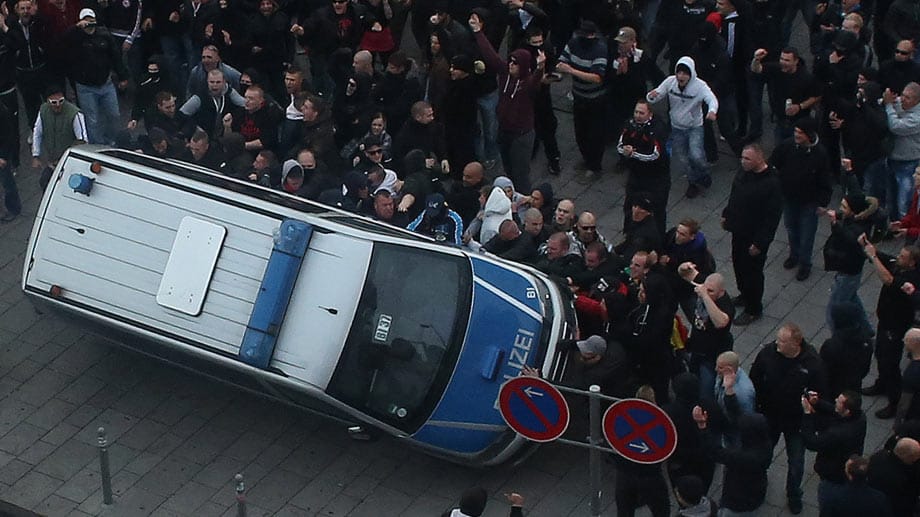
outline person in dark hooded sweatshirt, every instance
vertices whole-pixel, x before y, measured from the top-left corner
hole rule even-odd
[[[363,134],[364,130],[369,124],[369,119],[374,109],[373,99],[371,95],[372,77],[364,72],[355,72],[344,81],[344,85],[335,94],[332,112],[336,130],[334,138],[337,147],[340,148],[352,139]]]
[[[674,359],[670,339],[672,331],[675,305],[671,291],[663,275],[655,274],[646,277],[640,285],[638,296],[639,305],[628,315],[631,331],[624,344],[637,369],[640,380],[654,388],[660,403],[665,403],[669,401],[668,388],[669,380],[673,372]]]
[[[724,447],[721,440],[721,435],[709,425],[709,414],[698,405],[693,410],[693,417],[696,422],[704,449],[713,460],[725,465],[720,507],[735,513],[753,512],[759,508],[765,500],[768,481],[767,472],[772,461],[772,446],[769,436],[769,426],[765,417],[758,413],[746,414],[741,416],[738,421],[740,437],[740,446]]]
[[[332,169],[336,169],[340,163],[340,159],[335,142],[335,133],[332,118],[332,113],[325,101],[308,93],[302,92],[295,97],[295,105],[303,115],[303,125],[300,129],[297,148],[309,148],[315,153],[316,157]]]
[[[451,144],[447,148],[446,158],[449,162],[451,171],[455,171],[455,177],[460,177],[460,173],[465,165],[476,159],[475,142],[478,133],[477,102],[480,92],[478,79],[473,75],[474,69],[473,59],[464,54],[452,56],[450,64],[450,81],[444,98],[441,116],[444,123],[444,132],[445,140]]]
[[[369,193],[369,187],[367,178],[365,174],[359,171],[351,170],[346,173],[343,178],[344,194],[342,188],[334,188],[324,191],[319,195],[318,202],[352,212],[357,213],[373,213],[373,200]]]
[[[882,96],[882,88],[877,82],[867,81],[857,86],[856,94],[849,100],[841,99],[838,110],[829,113],[831,127],[840,131],[844,153],[850,160],[852,170],[861,186],[863,183],[864,173],[870,165],[880,168],[884,166],[885,153],[883,143],[888,133],[887,117],[883,106],[879,105],[877,101]]]
[[[871,365],[872,347],[864,328],[861,324],[860,315],[861,308],[851,303],[839,303],[830,308],[832,335],[823,344],[820,350],[820,356],[827,372],[830,393],[840,393],[846,390],[860,390],[864,378],[868,373]]]
[[[838,30],[833,40],[833,45],[829,54],[825,56],[819,56],[815,59],[814,70],[815,77],[825,85],[822,100],[823,113],[837,112],[841,110],[847,101],[853,98],[856,91],[857,80],[864,61],[863,45],[859,41],[857,35],[846,30]],[[826,144],[828,155],[831,163],[835,164],[839,163],[839,131],[831,126],[832,117],[826,116],[820,119],[819,131]]]
[[[826,270],[835,272],[834,281],[827,307],[826,322],[831,326],[831,311],[834,306],[845,303],[854,305],[860,309],[856,315],[861,327],[857,333],[867,339],[875,335],[858,293],[866,257],[859,240],[870,233],[872,225],[870,220],[858,216],[870,209],[870,199],[859,192],[853,192],[844,196],[841,201],[839,211],[829,209],[826,213],[831,222],[831,233],[823,249],[824,261]]]
[[[512,51],[507,62],[500,57],[482,31],[482,20],[474,13],[470,18],[469,23],[488,69],[498,75],[499,97],[497,110],[499,130],[498,140],[505,172],[512,180],[517,189],[526,192],[531,190],[530,173],[530,161],[535,138],[534,123],[534,107],[540,88],[545,60],[545,54],[538,52],[536,70],[532,72],[530,68],[531,54],[525,48]]]
[[[671,384],[675,398],[670,402],[663,405],[662,409],[668,414],[675,426],[677,433],[677,447],[674,453],[669,459],[667,465],[667,472],[672,485],[676,486],[678,480],[685,476],[697,476],[702,482],[704,491],[708,491],[714,475],[715,463],[705,452],[692,414],[693,408],[701,404],[700,391],[700,379],[693,373],[685,372],[679,374],[672,379]]]

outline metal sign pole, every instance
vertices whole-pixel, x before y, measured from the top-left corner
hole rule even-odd
[[[602,495],[601,480],[601,452],[595,447],[589,448],[589,471],[592,496],[590,507],[592,516],[599,516],[601,513],[601,499]],[[601,390],[598,385],[591,385],[589,389],[590,393],[589,398],[590,426],[590,440],[592,445],[597,445],[601,443],[601,429],[600,400],[597,396]]]

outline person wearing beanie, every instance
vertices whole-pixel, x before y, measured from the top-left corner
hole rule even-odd
[[[447,150],[447,159],[451,170],[457,178],[465,166],[476,159],[475,144],[479,129],[478,120],[477,99],[479,94],[478,81],[474,74],[473,58],[465,54],[457,54],[450,59],[450,80],[443,100],[441,117],[444,122],[445,138],[448,143]]]
[[[826,149],[819,140],[817,122],[812,117],[804,117],[795,121],[793,137],[784,141],[774,149],[769,163],[778,171],[783,198],[783,219],[787,232],[790,249],[788,256],[782,265],[786,269],[798,268],[795,279],[802,282],[809,277],[812,269],[812,255],[818,220],[818,210],[828,207],[833,189],[830,163]]]
[[[590,183],[601,173],[602,159],[604,151],[605,132],[604,127],[606,121],[604,117],[598,115],[606,112],[606,92],[603,79],[607,69],[607,46],[604,40],[598,37],[599,32],[594,22],[584,19],[559,56],[556,72],[570,75],[572,79],[573,111],[573,121],[576,143],[583,159],[584,175],[581,179],[583,183]]]
[[[689,184],[685,195],[689,198],[694,198],[711,185],[712,181],[708,171],[704,148],[704,120],[716,121],[719,108],[719,101],[707,83],[697,77],[694,59],[688,56],[682,56],[674,68],[675,74],[668,77],[647,94],[647,100],[653,104],[667,99],[669,103],[669,114],[672,128],[671,137],[674,161],[678,162],[685,161],[688,165],[686,172]],[[708,109],[704,116],[702,109],[704,103]]]
[[[477,486],[466,489],[461,496],[458,506],[441,514],[441,517],[480,517],[485,510],[488,500],[488,493],[481,487]],[[507,501],[511,506],[509,517],[523,517],[522,509],[524,502],[524,498],[521,494],[514,492],[504,494]]]

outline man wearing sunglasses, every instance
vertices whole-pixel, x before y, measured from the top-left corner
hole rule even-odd
[[[46,102],[41,105],[33,130],[32,154],[33,158],[32,165],[33,169],[43,169],[40,178],[40,184],[43,189],[47,186],[54,168],[64,152],[70,147],[87,142],[86,125],[84,116],[78,107],[65,99],[63,89],[59,87],[53,87],[48,90],[46,97]]]
[[[916,50],[914,43],[910,40],[903,40],[898,42],[894,50],[894,54],[892,58],[881,62],[879,67],[878,82],[880,83],[882,90],[889,89],[896,92],[900,92],[910,82],[916,82],[920,81],[920,65],[912,60]]]

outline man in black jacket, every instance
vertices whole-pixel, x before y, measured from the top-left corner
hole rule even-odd
[[[756,391],[757,410],[768,418],[774,448],[782,433],[785,442],[788,467],[786,482],[786,493],[789,510],[795,515],[802,511],[802,482],[804,474],[805,446],[801,430],[803,417],[801,407],[801,397],[804,392],[826,393],[826,378],[823,365],[815,349],[804,341],[801,329],[793,323],[786,323],[779,328],[775,342],[764,345],[758,354],[751,369],[750,376]]]
[[[876,357],[879,375],[874,385],[863,389],[863,394],[871,396],[885,394],[889,400],[888,405],[875,413],[877,417],[885,419],[894,417],[901,393],[901,378],[900,361],[904,354],[902,338],[913,322],[915,312],[913,298],[905,287],[909,284],[915,288],[920,284],[920,250],[915,246],[906,246],[894,257],[879,253],[871,243],[864,242],[864,251],[873,265],[883,285],[879,295],[877,308],[878,324],[876,334]]]
[[[837,395],[832,408],[829,402],[818,399],[818,394],[807,393],[803,395],[801,404],[804,414],[802,422],[802,435],[806,448],[817,453],[813,469],[819,475],[818,498],[819,510],[823,515],[828,502],[842,490],[847,480],[845,469],[848,459],[853,455],[861,455],[863,451],[867,425],[865,416],[861,409],[862,399],[858,393],[849,390]]]
[[[745,312],[736,317],[734,324],[747,325],[761,317],[763,309],[762,301],[764,286],[764,267],[769,245],[773,241],[782,211],[782,196],[776,172],[765,160],[763,149],[757,144],[745,146],[741,158],[741,169],[733,181],[728,203],[722,213],[722,227],[732,233],[732,261],[740,296],[733,299],[736,307],[745,307]]]
[[[901,437],[895,444],[892,449],[885,448],[877,452],[870,457],[867,477],[868,485],[882,492],[887,495],[894,515],[899,517],[903,516],[908,517],[913,515],[920,492],[920,485],[917,481],[918,473],[920,466],[920,443],[913,438]]]
[[[783,217],[787,232],[790,249],[789,255],[783,263],[785,269],[799,268],[795,279],[802,282],[810,276],[812,265],[812,255],[818,220],[818,208],[827,208],[833,191],[828,154],[823,144],[819,141],[816,121],[810,117],[803,117],[794,123],[793,137],[786,140],[776,147],[770,159],[770,164],[777,170],[783,195]]]
[[[836,272],[826,312],[826,318],[829,328],[832,328],[831,311],[834,306],[847,303],[857,306],[860,310],[859,322],[861,334],[868,336],[874,334],[858,294],[865,258],[860,241],[861,236],[865,235],[870,231],[871,223],[864,218],[856,217],[869,209],[870,203],[862,193],[852,193],[842,198],[839,212],[832,210],[825,212],[831,221],[831,233],[824,247],[825,270]]]
[[[869,460],[862,456],[852,456],[846,461],[845,470],[847,482],[827,499],[820,510],[828,515],[873,515],[877,517],[888,517],[892,515],[890,506],[887,496],[882,492],[868,485],[866,481],[869,464]]]
[[[113,38],[106,29],[97,27],[95,12],[91,9],[81,9],[79,19],[63,38],[69,53],[70,69],[68,75],[74,81],[79,105],[85,115],[87,123],[89,143],[109,145],[113,143],[116,129],[119,123],[119,108],[115,86],[110,79],[113,71],[119,79],[118,88],[123,91],[127,86],[128,72],[122,61],[121,48],[116,46]]]
[[[624,229],[631,218],[632,199],[640,192],[648,193],[660,234],[665,234],[667,205],[671,183],[669,154],[666,150],[666,144],[669,134],[669,128],[666,122],[654,116],[650,104],[644,98],[635,103],[633,115],[627,122],[621,133],[616,151],[621,155],[621,163],[629,170],[625,188],[624,217]]]

